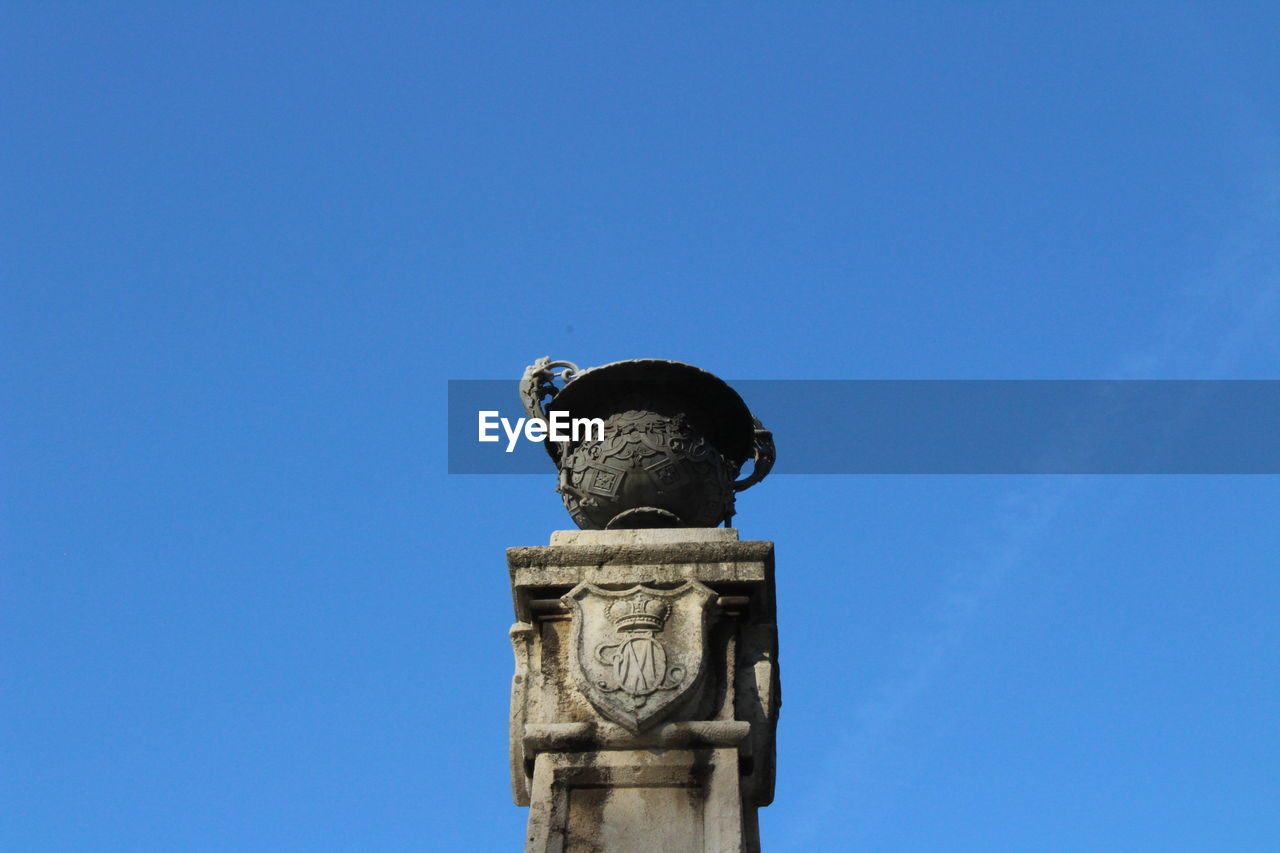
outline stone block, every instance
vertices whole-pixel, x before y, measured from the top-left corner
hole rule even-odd
[[[510,630],[516,662],[511,695],[510,744],[513,793],[517,804],[531,806],[527,851],[737,851],[758,849],[755,810],[773,799],[774,733],[779,709],[772,542],[739,541],[735,529],[667,529],[555,532],[549,546],[507,549],[517,623]]]

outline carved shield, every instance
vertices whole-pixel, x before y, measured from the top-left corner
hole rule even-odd
[[[583,582],[562,598],[572,613],[570,664],[584,695],[602,715],[635,732],[657,723],[694,698],[692,692],[702,687],[709,607],[716,593],[694,579],[670,590],[639,586],[620,591],[608,590]]]

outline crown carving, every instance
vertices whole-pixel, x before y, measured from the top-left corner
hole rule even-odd
[[[609,607],[609,616],[618,631],[652,630],[656,632],[661,630],[670,612],[670,608],[668,604],[656,598],[645,595],[637,595],[616,601]]]

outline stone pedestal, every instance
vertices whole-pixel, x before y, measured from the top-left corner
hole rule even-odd
[[[772,542],[738,541],[737,530],[721,528],[671,528],[604,531],[557,531],[548,546],[507,549],[517,623],[511,629],[516,662],[511,701],[510,752],[514,801],[530,808],[526,847],[527,853],[654,853],[723,853],[760,850],[755,810],[772,801],[774,772],[774,734],[779,706]]]

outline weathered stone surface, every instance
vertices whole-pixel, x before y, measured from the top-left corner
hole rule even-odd
[[[770,542],[739,542],[733,529],[671,529],[556,532],[549,547],[508,549],[517,622],[511,632],[516,664],[512,687],[511,754],[513,792],[517,803],[531,806],[528,851],[737,851],[758,849],[755,809],[770,802],[773,792],[774,736],[779,704],[773,588],[773,548]]]
[[[717,542],[738,541],[738,532],[735,528],[713,527],[698,528],[645,528],[606,530],[562,530],[552,532],[550,546],[629,545],[686,544],[696,542]]]
[[[718,598],[714,592],[694,579],[670,590],[640,585],[616,592],[583,582],[561,599],[571,610],[570,668],[581,692],[602,715],[636,732],[695,701],[703,682],[706,636],[709,619],[708,607]]]
[[[729,747],[704,749],[642,750],[615,750],[587,753],[543,753],[538,756],[533,784],[534,791],[525,849],[561,853],[725,853],[758,849],[758,845],[744,838],[742,808],[737,782],[738,751]]]
[[[516,568],[537,568],[554,566],[609,565],[633,566],[658,564],[663,565],[690,563],[706,564],[723,563],[762,562],[772,559],[773,544],[769,542],[747,541],[701,541],[687,542],[662,542],[645,545],[639,543],[617,544],[593,544],[565,546],[518,547],[507,548],[509,566]]]
[[[707,538],[701,529],[692,529],[698,538],[691,541],[670,541],[668,534],[679,531],[657,529],[616,532],[631,534],[632,541],[621,543],[592,541],[588,544],[507,548],[507,558],[517,619],[528,622],[531,618],[531,606],[536,610],[542,600],[557,599],[582,582],[613,588],[632,585],[673,586],[695,579],[722,594],[744,584],[753,587],[755,604],[773,612],[773,542],[739,540],[735,539]],[[656,543],[648,544],[642,534],[655,534]]]
[[[544,751],[582,751],[596,749],[634,748],[655,749],[740,746],[751,733],[751,723],[737,720],[713,720],[669,723],[638,733],[613,723],[570,723],[530,724],[525,727],[524,746],[533,753]]]

